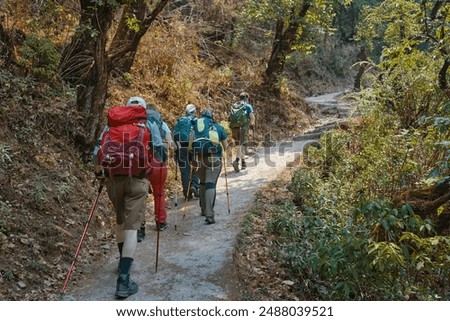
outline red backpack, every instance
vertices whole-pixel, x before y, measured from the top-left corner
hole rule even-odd
[[[150,131],[146,126],[147,114],[146,109],[140,106],[117,106],[109,109],[108,114],[108,122],[109,130],[103,133],[102,138],[97,156],[98,164],[107,169],[111,178],[115,175],[128,175],[143,178],[150,174],[151,166],[150,168],[149,145],[151,138]]]

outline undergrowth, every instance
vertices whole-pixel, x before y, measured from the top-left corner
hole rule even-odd
[[[288,186],[293,199],[275,203],[275,207],[271,210],[266,223],[267,233],[277,239],[277,245],[273,247],[273,255],[298,283],[297,291],[301,291],[308,299],[323,300],[450,300],[450,288],[448,282],[450,271],[450,258],[448,254],[450,238],[441,218],[449,212],[449,204],[444,195],[448,189],[448,147],[441,143],[449,134],[441,130],[443,106],[438,121],[425,123],[418,121],[407,129],[395,112],[382,112],[380,106],[367,107],[362,116],[350,128],[334,130],[322,136],[319,148],[308,150],[307,167],[297,168]],[[442,202],[434,206],[417,206],[414,199],[405,199],[400,196],[406,191],[419,189],[431,185],[442,186],[444,196],[428,194],[424,203]]]

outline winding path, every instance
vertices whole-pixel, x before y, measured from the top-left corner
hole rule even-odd
[[[247,159],[247,169],[238,173],[233,172],[231,165],[227,167],[227,175],[231,214],[228,214],[225,174],[223,170],[217,184],[216,217],[216,224],[205,226],[204,217],[200,216],[198,201],[190,200],[183,209],[182,201],[176,210],[171,202],[171,209],[168,213],[170,227],[160,233],[160,244],[158,269],[155,273],[155,256],[156,232],[153,225],[147,224],[147,234],[143,242],[139,243],[131,274],[140,287],[137,294],[131,296],[126,300],[143,301],[191,301],[240,300],[237,286],[234,275],[232,253],[242,220],[254,202],[256,193],[260,187],[277,178],[286,166],[300,155],[305,144],[317,137],[295,136],[291,141],[283,142],[271,147],[263,148]],[[113,300],[117,275],[118,253],[113,255],[101,269],[93,272],[83,287],[70,286],[66,293],[75,300],[92,301]],[[310,103],[320,104],[324,100],[327,104],[336,100],[340,93],[308,99]],[[152,218],[147,217],[147,222],[153,222]],[[173,228],[176,221],[177,229]]]

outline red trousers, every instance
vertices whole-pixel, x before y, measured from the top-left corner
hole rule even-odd
[[[167,164],[159,162],[153,157],[151,162],[152,170],[151,174],[149,178],[152,190],[154,201],[154,208],[155,220],[159,223],[165,223],[167,219],[166,201],[165,188],[165,183],[167,176],[168,169]]]

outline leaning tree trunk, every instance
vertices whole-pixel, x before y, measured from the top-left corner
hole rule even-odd
[[[274,91],[279,94],[279,90],[276,90],[276,85],[279,76],[283,70],[286,57],[287,53],[283,52],[283,47],[284,49],[286,43],[283,36],[284,22],[283,20],[278,20],[276,24],[275,33],[275,38],[272,47],[271,55],[268,62],[264,77],[265,83],[266,86]]]
[[[81,7],[80,28],[83,32],[74,36],[71,43],[67,46],[63,52],[60,68],[60,73],[63,79],[69,83],[77,87],[77,108],[81,115],[80,124],[84,129],[84,133],[77,137],[76,144],[80,146],[83,152],[88,152],[92,147],[99,133],[99,123],[106,99],[108,82],[109,77],[111,70],[111,65],[108,61],[106,50],[107,35],[110,28],[117,8],[107,2],[101,5],[95,3],[91,0],[80,0]]]
[[[290,23],[284,31],[284,23],[282,20],[278,20],[277,22],[275,34],[275,40],[273,44],[271,55],[266,68],[264,81],[266,86],[272,90],[275,95],[280,96],[280,89],[277,85],[280,76],[284,70],[286,60],[287,56],[292,50],[292,46],[295,40],[299,24]]]
[[[309,1],[305,1],[299,13],[296,13],[292,10],[288,25],[286,27],[283,20],[277,20],[275,31],[275,36],[270,57],[265,72],[264,79],[265,85],[273,91],[276,95],[280,95],[280,90],[277,85],[279,77],[284,70],[287,55],[293,51],[292,47],[295,42],[300,24],[301,19],[305,17],[311,5]]]
[[[368,58],[365,47],[361,47],[358,55],[359,65],[358,71],[354,81],[354,90],[356,91],[360,91],[361,89],[361,85],[362,77],[364,74],[367,68],[367,62]]]
[[[148,30],[153,22],[169,1],[167,0],[160,0],[154,7],[154,9],[151,9],[149,4],[144,1],[138,1],[126,6],[122,15],[118,28],[108,51],[108,55],[115,69],[117,69],[121,72],[129,72],[134,62],[140,40]],[[127,20],[131,17],[135,17],[139,23],[139,29],[137,30],[128,27]]]
[[[447,71],[449,70],[450,66],[450,58],[447,57],[444,62],[440,70],[438,76],[440,90],[441,88],[446,94],[447,98],[449,98],[450,100],[450,86],[448,82],[447,75]]]
[[[132,66],[139,42],[152,23],[170,0],[161,0],[157,3],[140,0],[128,1],[119,27],[108,52],[106,48],[108,33],[118,9],[125,1],[109,1],[99,2],[92,0],[80,0],[81,8],[81,14],[79,26],[82,32],[74,36],[71,43],[64,49],[60,66],[60,74],[63,80],[77,87],[77,108],[81,115],[80,124],[84,129],[83,134],[78,136],[76,142],[85,154],[90,151],[98,136],[100,129],[100,121],[103,111],[107,95],[108,83],[112,69],[117,66],[124,71],[128,71]],[[139,19],[139,31],[130,30],[124,20],[133,13]]]
[[[1,19],[0,21],[0,64],[2,64],[2,59],[4,64],[9,64],[12,53],[13,44],[12,38],[9,32],[7,32],[3,26],[2,21]]]
[[[438,32],[439,36],[435,38],[436,37],[430,37],[432,41],[437,42],[439,50],[441,54],[444,58],[444,62],[439,71],[438,76],[438,80],[439,88],[444,91],[447,97],[450,98],[450,87],[447,76],[447,73],[450,67],[450,60],[448,50],[445,45],[445,38],[447,35],[443,32]],[[430,15],[430,20],[437,26],[443,26],[448,23],[446,23],[445,19],[447,15],[444,10],[441,13],[442,8],[446,6],[447,0],[437,0],[434,4],[431,10]],[[427,2],[423,1],[422,6],[425,13],[426,13],[426,3]],[[425,27],[428,34],[429,23],[427,25],[427,19],[425,19]]]

